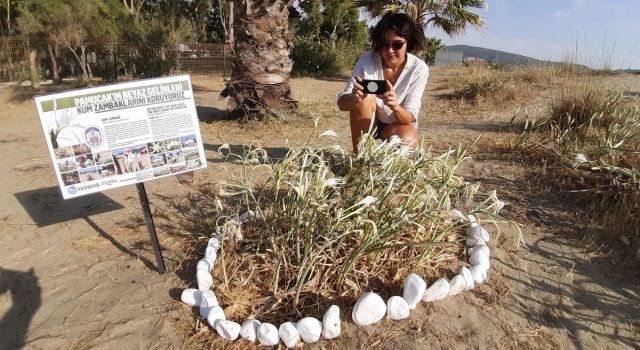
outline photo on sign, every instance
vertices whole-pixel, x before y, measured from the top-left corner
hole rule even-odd
[[[75,144],[72,146],[74,155],[76,155],[76,156],[88,153],[91,153],[91,149],[85,144]]]
[[[98,165],[97,168],[99,174],[101,178],[105,178],[117,175],[114,164],[112,163],[110,164],[102,165]]]
[[[153,154],[149,157],[151,158],[151,163],[153,168],[159,167],[165,165],[167,162],[165,154]]]
[[[155,168],[153,169],[153,173],[155,177],[163,176],[165,175],[169,175],[170,173],[170,171],[169,166],[161,166],[163,167]]]
[[[180,140],[179,138],[174,138],[170,139],[164,140],[165,149],[168,151],[178,150],[181,149],[181,145]]]
[[[169,164],[173,164],[180,163],[185,161],[184,157],[183,152],[182,150],[174,150],[176,151],[167,152],[167,163]]]
[[[76,155],[76,162],[78,167],[80,168],[84,168],[91,167],[95,166],[95,162],[91,153],[86,154]]]
[[[202,163],[201,163],[200,159],[195,159],[193,160],[187,161],[186,166],[187,169],[192,169],[201,167]]]
[[[170,168],[170,172],[173,173],[181,172],[186,170],[186,164],[184,163],[182,163],[180,164],[171,165]]]
[[[99,175],[96,168],[95,167],[91,167],[89,168],[79,169],[78,171],[81,183],[82,182],[87,182],[97,180],[99,179]]]
[[[77,171],[71,171],[73,172],[63,173],[61,175],[62,179],[65,186],[76,184],[80,183],[80,177]]]
[[[96,165],[107,164],[113,163],[113,157],[110,151],[105,151],[101,152],[95,153],[94,158]]]
[[[197,148],[194,148],[190,149],[183,149],[183,154],[185,161],[189,161],[197,159],[201,158],[200,157],[199,151]]]
[[[180,137],[180,141],[183,148],[188,147],[193,147],[197,146],[196,136],[193,134],[189,135]]]
[[[72,147],[67,147],[69,146],[65,147],[62,147],[54,149],[54,152],[57,159],[61,159],[70,157],[74,156],[74,155]]]
[[[142,144],[129,147],[120,148],[112,150],[112,154],[116,170],[120,174],[131,173],[152,168],[151,167],[151,162],[148,155],[147,144]]]
[[[68,157],[70,158],[60,159],[58,160],[57,165],[61,173],[64,172],[73,171],[71,170],[76,170],[76,162],[74,157]]]
[[[159,141],[155,142],[147,143],[147,147],[150,154],[157,154],[164,153],[165,151],[164,142],[162,141]]]

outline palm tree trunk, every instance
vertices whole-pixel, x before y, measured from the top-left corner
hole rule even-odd
[[[235,54],[232,61],[232,73],[231,78],[221,95],[230,97],[228,101],[228,109],[232,118],[245,120],[252,119],[264,119],[270,116],[282,117],[287,109],[297,108],[297,102],[291,98],[289,78],[293,63],[289,57],[290,51],[293,46],[293,36],[288,27],[288,0],[234,0],[234,8],[235,22],[236,26],[234,42]]]

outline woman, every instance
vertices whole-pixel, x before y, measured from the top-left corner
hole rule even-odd
[[[368,132],[374,115],[378,136],[386,140],[395,135],[401,138],[405,144],[415,148],[418,136],[417,130],[418,124],[417,120],[421,105],[421,101],[428,78],[428,68],[425,62],[413,54],[424,50],[425,42],[423,31],[408,15],[401,13],[386,13],[372,31],[372,52],[365,53],[357,62],[352,72],[352,76],[345,89],[338,99],[338,106],[341,111],[349,111],[351,132],[354,152],[356,152],[362,133]],[[365,94],[360,83],[364,79],[385,80],[388,90],[382,95]]]

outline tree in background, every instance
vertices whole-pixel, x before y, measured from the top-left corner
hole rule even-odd
[[[355,0],[355,4],[375,17],[383,14],[389,11],[398,11],[407,13],[415,20],[417,24],[426,28],[431,25],[432,27],[441,29],[450,36],[461,34],[466,30],[468,24],[477,27],[482,27],[484,23],[481,17],[470,10],[482,8],[486,5],[484,0],[396,0],[392,1],[380,0]]]
[[[162,0],[147,0],[138,18],[123,24],[121,37],[127,47],[132,48],[125,57],[124,65],[128,68],[128,73],[134,76],[147,78],[167,75],[177,64],[177,45],[185,40],[192,32],[189,21],[185,16],[186,10],[184,1]]]
[[[442,42],[442,40],[434,37],[429,37],[426,41],[426,46],[424,56],[425,61],[430,65],[434,64],[436,53],[441,50],[445,48],[445,46]]]
[[[291,7],[290,25],[296,33],[292,58],[294,62],[293,70],[295,74],[309,75],[320,74],[335,74],[351,68],[359,56],[367,49],[367,28],[365,23],[359,20],[359,12],[351,0],[312,0],[299,3],[297,8]]]
[[[293,34],[289,31],[288,18],[289,3],[285,0],[234,0],[235,27],[234,50],[231,79],[227,82],[226,87],[221,94],[230,97],[228,101],[228,109],[232,118],[245,120],[252,119],[264,119],[270,116],[282,116],[285,110],[297,107],[297,103],[291,97],[289,78],[293,64],[289,56],[293,43]]]
[[[145,3],[145,0],[122,0],[123,3],[128,12],[138,18],[143,7]]]
[[[16,32],[16,21],[18,14],[18,9],[22,2],[22,0],[0,0],[0,34],[11,35]]]
[[[185,15],[189,20],[193,30],[193,34],[197,42],[207,42],[209,38],[208,31],[208,20],[212,11],[212,0],[193,0],[183,3],[183,10]]]

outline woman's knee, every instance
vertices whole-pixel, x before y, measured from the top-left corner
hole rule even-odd
[[[385,139],[389,139],[393,136],[397,136],[405,143],[414,146],[417,144],[418,134],[417,130],[414,125],[410,124],[390,124],[383,129],[382,137]]]
[[[354,107],[350,112],[350,116],[352,120],[355,119],[363,119],[361,118],[370,119],[372,115],[376,108],[375,101],[375,97],[372,95],[367,95],[367,97],[357,104]]]

